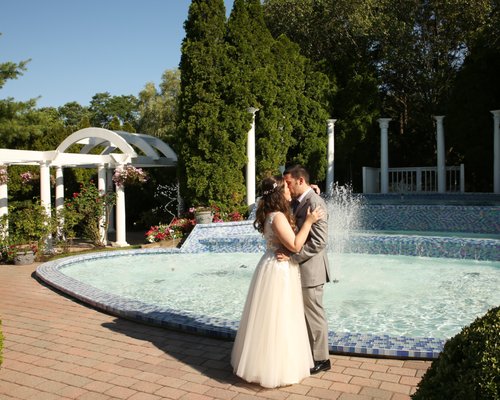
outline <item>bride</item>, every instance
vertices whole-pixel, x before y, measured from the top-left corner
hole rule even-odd
[[[291,196],[287,185],[281,176],[265,178],[261,185],[262,196],[258,204],[254,227],[263,234],[267,245],[266,251],[258,263],[250,285],[231,356],[231,364],[236,375],[249,382],[257,383],[266,388],[273,388],[297,383],[310,375],[310,368],[314,366],[305,322],[299,266],[291,261],[277,261],[275,254],[277,250],[284,247],[292,252],[299,252],[308,237],[311,226],[326,214],[321,208],[308,212],[305,223],[296,235],[295,225],[290,206]]]

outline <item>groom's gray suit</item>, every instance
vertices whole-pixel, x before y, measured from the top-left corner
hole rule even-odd
[[[300,266],[301,279],[304,299],[305,314],[311,347],[314,360],[325,360],[329,359],[328,340],[328,328],[322,302],[323,296],[323,285],[330,280],[330,274],[327,254],[328,230],[327,216],[313,224],[307,240],[301,251],[292,255],[293,261],[298,262]],[[323,199],[311,189],[304,194],[294,213],[299,230],[306,218],[308,207],[313,210],[320,206],[327,213],[327,207]]]

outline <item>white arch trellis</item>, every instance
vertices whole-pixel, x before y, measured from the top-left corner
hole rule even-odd
[[[64,206],[64,190],[63,167],[97,168],[98,174],[98,189],[102,191],[111,189],[113,185],[112,178],[113,170],[128,165],[141,168],[156,167],[174,167],[177,163],[177,156],[170,146],[159,139],[150,135],[120,131],[113,131],[101,128],[92,127],[82,129],[73,133],[60,143],[56,150],[50,151],[40,151],[0,149],[0,166],[19,165],[40,165],[40,199],[49,216],[51,212],[51,201],[50,168],[56,168],[55,206],[57,210]],[[125,210],[125,196],[124,187],[116,185],[116,240],[113,244],[119,247],[127,246],[126,235]],[[8,214],[8,183],[0,183],[0,216]],[[79,153],[65,152],[75,145],[81,146]],[[96,149],[102,149],[99,154],[89,154]]]

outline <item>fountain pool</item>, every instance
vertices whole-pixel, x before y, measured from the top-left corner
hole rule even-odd
[[[329,319],[330,351],[418,358],[434,358],[439,354],[446,340],[492,307],[500,303],[500,261],[358,254],[330,254],[333,264],[341,263],[344,267],[339,271],[338,283],[327,284],[325,291],[325,305]],[[162,326],[228,339],[234,337],[252,273],[261,253],[226,252],[192,253],[169,249],[150,249],[107,252],[70,257],[43,264],[36,270],[39,277],[59,289],[87,303],[116,315]]]
[[[349,272],[340,277],[337,284],[327,285],[324,300],[331,329],[338,332],[367,332],[380,335],[393,334],[404,336],[446,338],[453,336],[476,317],[500,303],[500,263],[480,261],[449,259],[436,259],[417,257],[356,254],[332,255],[330,261],[349,266]],[[74,279],[96,288],[127,299],[141,301],[159,308],[196,317],[209,316],[237,322],[242,312],[247,289],[261,253],[160,254],[156,253],[87,259],[64,267],[61,272]]]
[[[327,284],[325,291],[330,298],[328,306],[330,352],[428,359],[437,357],[447,339],[488,309],[499,304],[498,284],[500,280],[500,245],[498,224],[499,206],[476,210],[478,225],[484,220],[484,232],[471,235],[460,232],[441,232],[437,235],[427,232],[400,233],[374,232],[358,227],[333,233],[337,242],[330,243],[333,274],[338,283]],[[251,274],[264,248],[264,242],[252,227],[251,221],[197,225],[181,249],[122,250],[70,257],[45,263],[37,268],[36,275],[56,288],[98,308],[122,317],[174,329],[226,339],[233,339]],[[447,217],[449,227],[463,214],[449,208]],[[347,220],[334,210],[328,209],[332,221]],[[95,264],[100,273],[90,272],[90,264]],[[389,219],[389,209],[382,209],[384,219]],[[349,215],[356,217],[351,205],[347,204]],[[126,284],[129,274],[134,276],[131,286]],[[186,260],[192,260],[196,269],[187,266]],[[189,285],[181,280],[185,272],[188,277]],[[109,280],[98,281],[107,274]],[[439,221],[443,225],[441,209]],[[491,225],[491,217],[497,225]]]

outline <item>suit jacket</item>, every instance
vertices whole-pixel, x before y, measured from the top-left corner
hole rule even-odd
[[[300,252],[292,255],[292,260],[298,263],[300,267],[302,287],[312,287],[320,285],[330,281],[330,272],[327,254],[328,232],[327,216],[312,225],[311,230],[305,244]],[[327,207],[325,201],[311,189],[302,200],[295,211],[296,224],[300,228],[303,224],[307,215],[307,210],[309,206],[312,212],[317,206],[322,207],[327,213]]]

